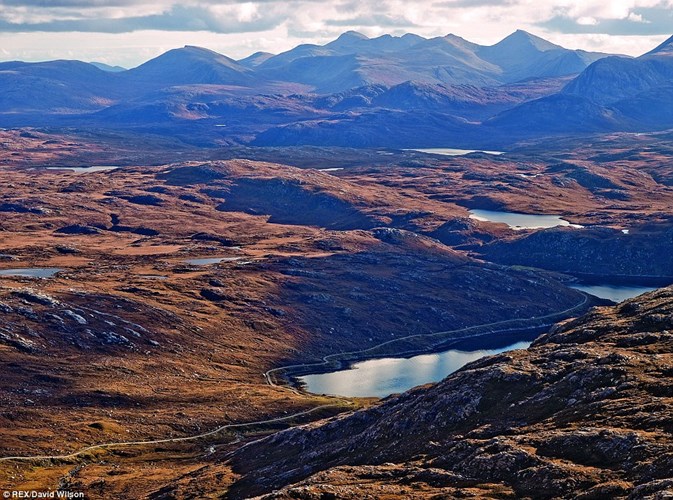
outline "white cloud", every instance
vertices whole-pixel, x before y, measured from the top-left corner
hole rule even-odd
[[[584,17],[592,17],[598,19],[626,19],[634,9],[645,8],[653,8],[659,6],[668,6],[669,0],[613,0],[609,1],[599,0],[588,0],[584,1],[570,0],[560,0],[556,2],[558,11],[565,13],[569,17],[577,19]]]
[[[627,18],[630,21],[643,23],[647,23],[651,22],[643,18],[643,16],[639,14],[633,13],[635,12],[630,12]]]
[[[186,0],[179,3],[174,0],[0,0],[0,42],[7,53],[0,53],[0,58],[33,60],[60,57],[74,57],[82,59],[103,59],[108,63],[133,66],[164,50],[185,44],[202,45],[239,59],[257,50],[280,52],[301,43],[325,43],[351,28],[372,36],[410,32],[428,37],[454,33],[477,43],[492,44],[517,29],[525,29],[562,45],[577,44],[572,48],[639,54],[665,38],[663,30],[673,29],[673,0],[483,0],[432,0],[416,1],[394,0]],[[656,9],[658,19],[653,19],[649,9]],[[662,12],[672,17],[662,19]]]
[[[598,24],[598,20],[596,18],[592,17],[585,16],[577,19],[577,23],[581,25],[590,26],[596,25]]]
[[[559,45],[572,49],[582,49],[592,51],[636,56],[644,54],[665,41],[669,37],[665,36],[614,36],[602,34],[555,34],[551,33],[544,36],[550,41]]]

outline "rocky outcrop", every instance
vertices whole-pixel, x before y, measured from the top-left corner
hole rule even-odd
[[[193,165],[174,168],[169,169],[157,175],[157,179],[164,180],[168,185],[187,186],[195,184],[208,183],[213,181],[222,179],[226,177],[225,173],[218,169],[212,167],[207,164],[201,165]]]
[[[233,465],[242,478],[230,491],[230,499],[269,494],[268,498],[377,498],[382,497],[429,498],[433,495],[502,498],[666,498],[673,490],[673,409],[673,289],[666,288],[612,307],[596,308],[583,317],[554,327],[526,350],[505,353],[476,361],[435,385],[414,390],[348,416],[284,431],[244,447],[233,456]]]
[[[355,205],[330,193],[313,190],[311,186],[305,186],[301,181],[284,179],[253,179],[248,178],[239,180],[231,190],[225,201],[216,208],[221,211],[241,211],[256,215],[270,215],[269,223],[312,225],[335,229],[368,229],[377,225],[377,221],[361,212]]]
[[[73,224],[61,228],[55,231],[57,234],[80,235],[89,235],[98,234],[102,231],[97,227],[87,225],[77,224]]]
[[[615,229],[598,227],[581,230],[565,228],[554,228],[530,233],[514,239],[497,241],[482,247],[477,251],[488,260],[504,264],[520,264],[573,274],[598,275],[604,277],[627,277],[631,276],[670,277],[673,273],[673,255],[669,252],[673,241],[673,228],[669,227],[656,231],[625,234]]]
[[[16,203],[6,202],[4,203],[0,203],[0,212],[7,213],[20,213],[43,214],[48,213],[47,209],[40,207],[31,207],[26,205],[22,203]]]

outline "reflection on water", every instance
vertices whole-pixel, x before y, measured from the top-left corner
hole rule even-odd
[[[76,173],[87,173],[114,170],[120,167],[112,166],[99,166],[77,167],[64,167],[58,166],[56,167],[44,167],[45,169],[50,170],[61,170],[70,171]]]
[[[538,215],[510,212],[473,209],[470,212],[470,218],[481,221],[504,223],[514,230],[552,228],[550,227],[563,226],[578,228],[582,228],[583,226],[572,224],[556,215]]]
[[[411,151],[416,151],[424,153],[441,155],[446,156],[460,156],[476,152],[489,154],[494,155],[501,155],[505,152],[495,151],[473,150],[458,149],[452,148],[426,148],[424,149],[411,149]]]
[[[0,276],[22,277],[41,278],[51,278],[62,269],[58,268],[17,268],[15,269],[10,269],[0,270]]]
[[[321,374],[316,374],[297,377],[305,384],[307,391],[318,394],[328,394],[352,397],[384,397],[394,393],[400,393],[418,385],[441,380],[466,364],[482,357],[515,349],[523,349],[531,344],[527,341],[521,341],[501,348],[467,351],[454,349],[435,354],[420,355],[410,358],[386,358],[370,360],[354,364],[351,369]]]
[[[600,298],[611,300],[618,303],[623,301],[651,291],[655,289],[654,287],[632,286],[610,285],[578,285],[570,285],[570,288],[576,289],[582,291]]]
[[[184,262],[191,265],[207,265],[216,264],[222,262],[230,262],[237,261],[241,259],[241,257],[218,257],[214,258],[204,258],[188,259]]]

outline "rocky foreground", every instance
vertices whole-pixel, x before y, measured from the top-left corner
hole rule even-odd
[[[229,498],[246,498],[257,495],[275,499],[370,498],[671,498],[673,491],[673,288],[665,288],[612,307],[593,308],[586,316],[557,326],[541,337],[527,350],[510,352],[476,361],[436,385],[423,387],[384,401],[375,407],[325,422],[287,430],[242,448],[232,457],[234,469],[242,477],[229,491]]]

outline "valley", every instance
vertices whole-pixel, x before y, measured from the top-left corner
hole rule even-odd
[[[259,53],[239,60],[193,45],[170,50],[130,70],[72,60],[0,62],[0,341],[0,491],[80,492],[92,499],[536,498],[663,498],[673,489],[670,400],[673,257],[673,146],[670,80],[673,75],[673,38],[637,58],[565,48],[519,29],[491,46],[474,43],[457,36],[384,35],[372,38],[351,30],[325,44],[303,44],[279,54]]]
[[[626,302],[617,307],[600,307],[583,317],[560,325],[535,341],[529,349],[513,351],[476,361],[438,384],[418,388],[372,408],[326,422],[284,431],[245,447],[233,454],[232,463],[242,478],[230,489],[229,498],[245,498],[266,493],[264,499],[315,498],[330,494],[342,498],[384,497],[397,498],[435,498],[439,495],[451,498],[649,498],[666,497],[670,492],[670,369],[670,334],[671,288],[667,288]]]
[[[571,288],[586,271],[582,259],[539,265],[522,241],[548,234],[557,241],[555,256],[577,251],[578,242],[595,239],[597,247],[581,247],[597,253],[611,242],[605,258],[594,257],[592,270],[606,283],[623,278],[666,286],[670,267],[660,256],[669,235],[673,192],[664,179],[651,176],[668,152],[658,149],[658,136],[602,138],[600,161],[585,154],[586,143],[540,153],[537,144],[498,156],[480,153],[446,156],[408,151],[343,149],[330,161],[330,150],[291,148],[261,149],[189,148],[165,141],[148,141],[134,163],[119,144],[134,137],[61,135],[37,129],[4,131],[0,248],[1,341],[3,370],[2,457],[44,457],[0,462],[0,487],[66,487],[94,498],[221,495],[242,476],[227,457],[247,442],[286,427],[374,405],[375,398],[323,396],[288,388],[286,377],[342,368],[364,359],[415,355],[511,337],[513,343],[548,330],[552,324],[610,302]],[[522,229],[469,217],[474,208],[557,215],[581,228]],[[94,151],[117,168],[74,171],[65,167],[87,166]],[[622,160],[624,147],[649,151],[640,159]],[[606,256],[629,251],[629,264]],[[287,365],[304,365],[303,370],[276,370]],[[166,161],[181,151],[181,161]]]

